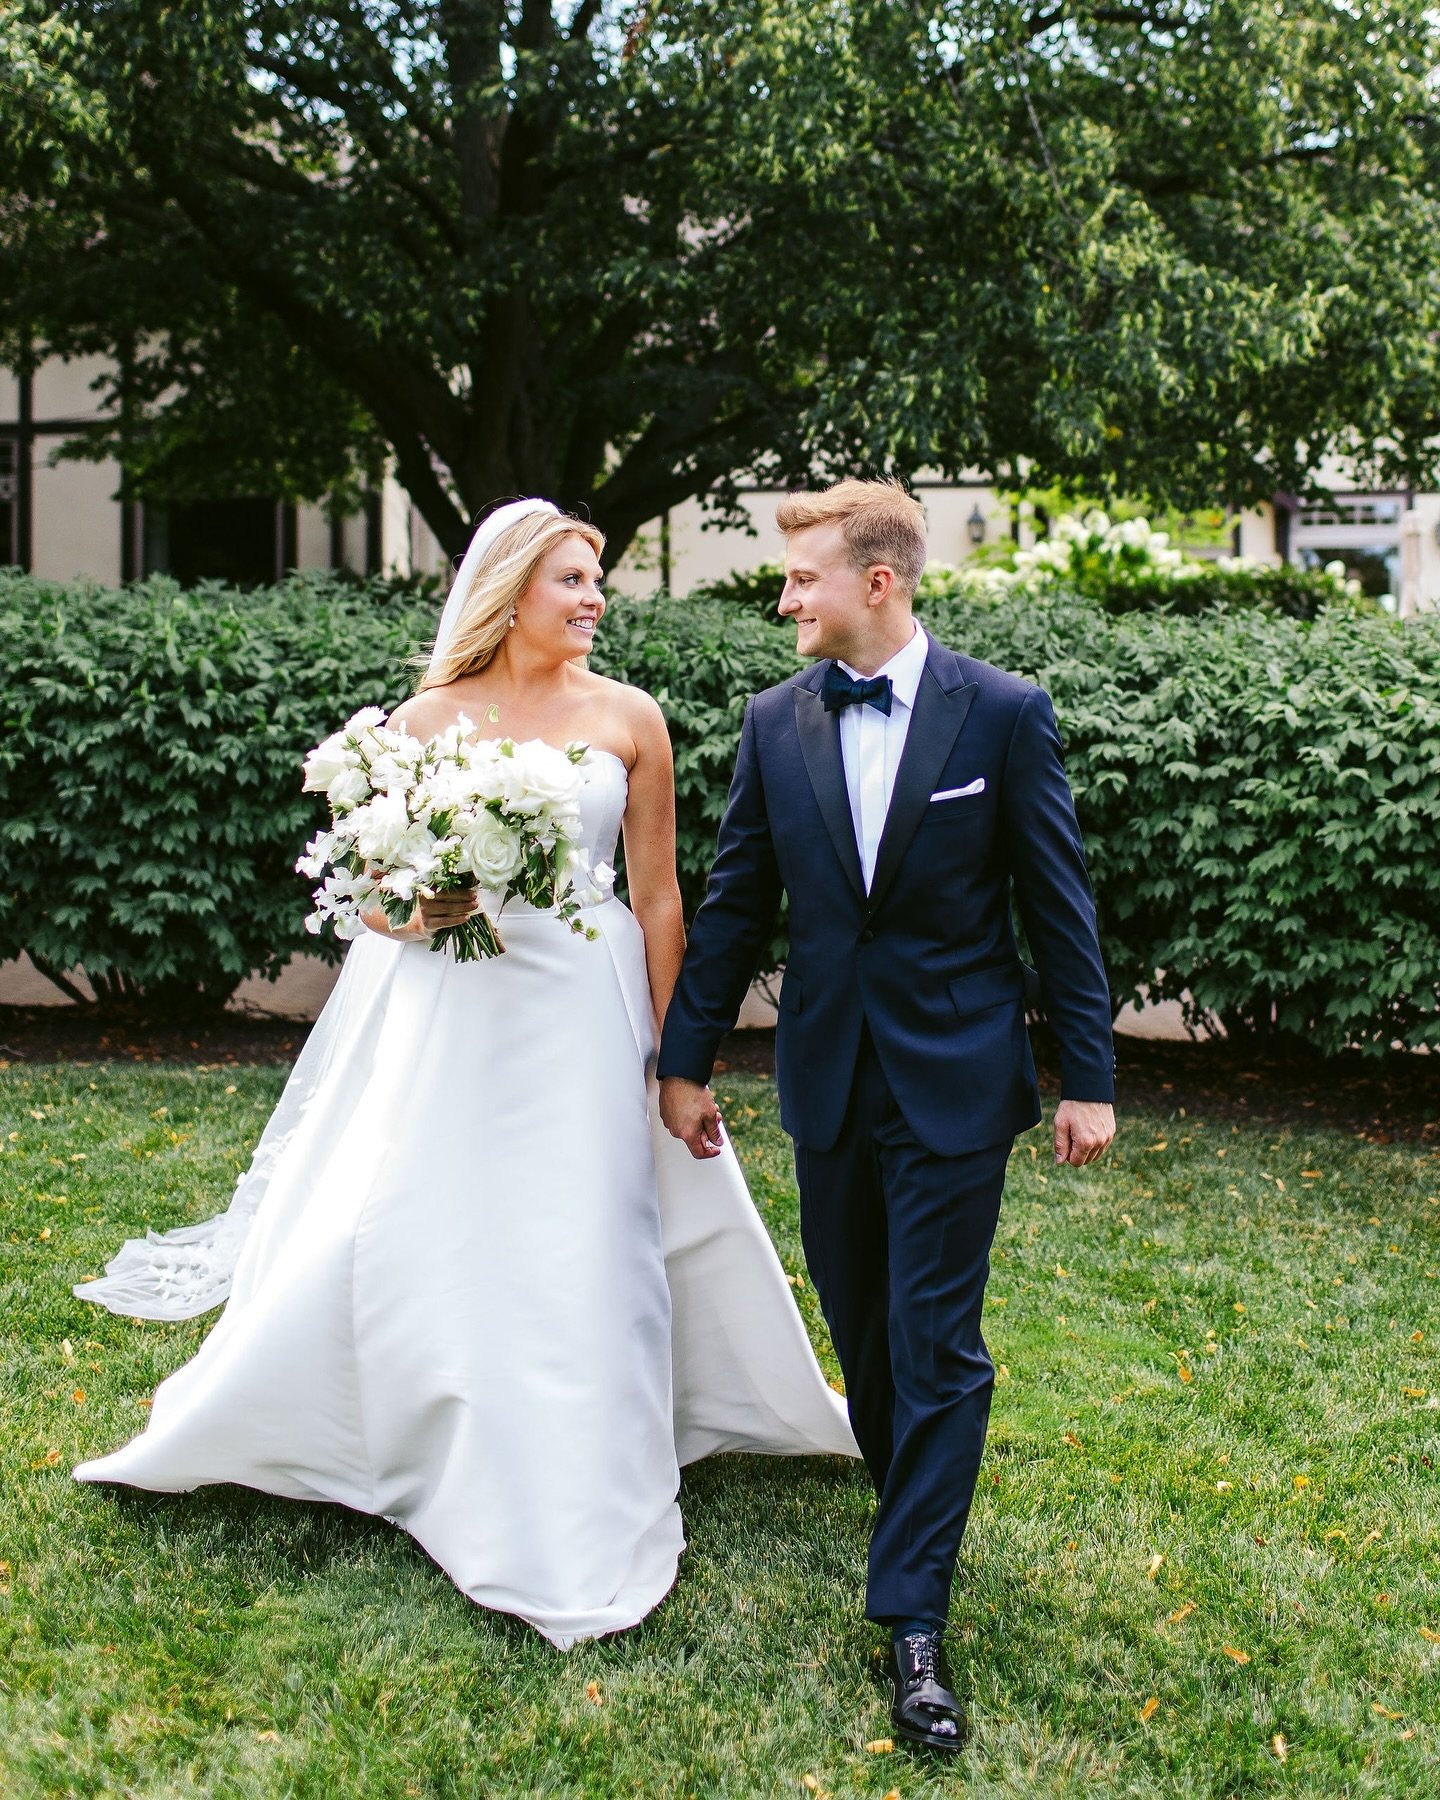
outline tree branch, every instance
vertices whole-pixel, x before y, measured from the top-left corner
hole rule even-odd
[[[574,13],[566,33],[567,41],[578,42],[587,37],[590,28],[601,9],[601,0],[581,0]]]

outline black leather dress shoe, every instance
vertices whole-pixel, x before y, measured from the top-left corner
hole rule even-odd
[[[963,1707],[949,1685],[951,1679],[945,1659],[940,1630],[914,1632],[895,1641],[889,1665],[893,1683],[892,1724],[897,1735],[908,1742],[947,1752],[959,1750],[968,1733],[968,1722]]]

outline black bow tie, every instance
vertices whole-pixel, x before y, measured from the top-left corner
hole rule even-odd
[[[826,668],[822,688],[823,705],[827,712],[836,711],[852,704],[867,704],[889,717],[892,710],[892,682],[887,676],[876,675],[866,679],[855,679],[846,674],[837,661],[832,661]]]

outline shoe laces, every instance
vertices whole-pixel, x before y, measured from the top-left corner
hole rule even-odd
[[[938,1680],[939,1664],[939,1639],[937,1634],[926,1633],[916,1635],[907,1640],[907,1648],[915,1679]]]

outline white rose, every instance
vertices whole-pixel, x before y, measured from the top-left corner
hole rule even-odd
[[[482,887],[499,889],[506,887],[520,868],[523,858],[520,844],[514,834],[492,812],[482,811],[465,837],[459,860],[461,868],[474,875]]]
[[[576,767],[562,751],[540,741],[532,741],[517,747],[515,755],[507,760],[516,767],[528,795],[546,807],[573,800],[577,792],[579,779]]]

